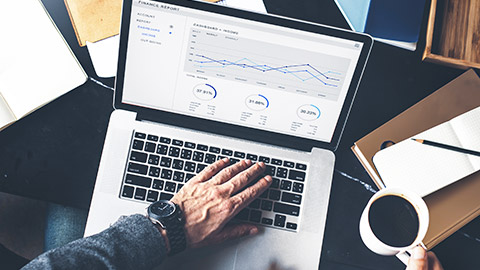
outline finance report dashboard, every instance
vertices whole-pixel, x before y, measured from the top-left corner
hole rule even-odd
[[[183,7],[146,0],[137,0],[132,3],[122,102],[130,104],[270,131],[326,142],[331,141],[363,44],[359,42],[282,27]]]

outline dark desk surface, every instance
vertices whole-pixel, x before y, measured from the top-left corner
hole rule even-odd
[[[336,163],[320,269],[405,269],[396,258],[378,256],[369,251],[361,241],[358,230],[358,221],[364,206],[372,194],[369,190],[373,183],[350,150],[350,146],[357,140],[462,73],[462,71],[422,62],[420,56],[425,40],[421,40],[417,52],[411,52],[379,43],[375,43],[340,145],[336,153]],[[16,194],[88,209],[98,167],[109,115],[112,110],[113,92],[89,79],[86,83],[14,124],[0,133],[0,191]],[[433,249],[447,269],[480,269],[480,219],[479,217]],[[271,13],[347,28],[347,24],[332,0],[265,0],[267,10]],[[42,0],[89,76],[113,87],[113,79],[100,79],[95,74],[86,48],[78,45],[63,1]]]

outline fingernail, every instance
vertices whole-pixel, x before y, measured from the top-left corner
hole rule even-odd
[[[245,162],[247,165],[251,165],[252,163],[252,161],[248,159],[246,159]]]
[[[265,163],[263,162],[258,162],[260,163],[256,163],[262,168],[266,167],[265,166]]]
[[[229,158],[226,157],[222,159],[224,162],[229,162]]]
[[[265,178],[267,181],[268,182],[272,182],[272,177],[270,175],[266,175],[268,176],[265,176]]]
[[[258,228],[254,227],[255,228],[251,228],[249,231],[249,235],[254,235],[258,233]]]
[[[419,247],[415,248],[415,249],[413,253],[413,258],[418,260],[426,258],[425,257],[426,253],[424,249],[420,247]]]

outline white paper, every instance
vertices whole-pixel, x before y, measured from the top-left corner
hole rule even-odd
[[[397,186],[407,188],[418,193],[420,196],[424,196],[459,180],[479,170],[480,170],[480,157],[466,154],[438,147],[422,144],[412,140],[411,138],[427,140],[472,150],[480,152],[480,106],[449,121],[414,136],[406,140],[380,151],[373,157],[373,161],[386,187]]]
[[[39,107],[85,82],[87,77],[65,41],[53,23],[39,0],[26,0],[21,2],[11,1],[0,1],[0,33],[2,37],[0,55],[0,92],[16,117],[20,118]]]
[[[12,122],[16,120],[16,118],[14,114],[11,111],[8,105],[1,94],[0,95],[0,131],[2,127],[7,125]]]

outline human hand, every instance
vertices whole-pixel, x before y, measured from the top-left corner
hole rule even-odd
[[[187,247],[193,248],[224,241],[228,239],[236,238],[257,233],[258,229],[255,225],[243,223],[241,224],[228,224],[226,223],[261,194],[268,189],[272,181],[271,176],[265,176],[259,180],[254,184],[243,190],[248,183],[260,177],[264,173],[266,165],[261,161],[252,166],[251,160],[243,160],[231,166],[227,167],[230,163],[227,157],[214,163],[206,168],[199,174],[190,180],[171,200],[179,206],[184,214],[185,222],[185,231],[187,243]]]
[[[416,247],[413,251],[413,252],[409,260],[408,266],[407,266],[406,270],[443,270],[443,268],[440,262],[436,256],[433,252],[428,252],[428,253],[421,247]]]

